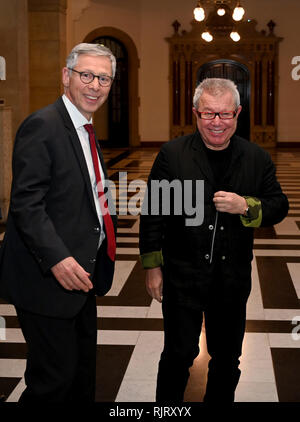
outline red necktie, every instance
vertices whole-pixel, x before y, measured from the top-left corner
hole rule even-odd
[[[96,179],[96,181],[100,206],[106,231],[107,243],[107,253],[109,257],[112,261],[115,261],[116,247],[115,235],[113,223],[111,217],[109,213],[107,202],[105,196],[103,198],[104,192],[99,168],[98,159],[98,155],[96,146],[95,133],[92,124],[85,124],[84,126],[89,134],[89,138],[92,157]]]

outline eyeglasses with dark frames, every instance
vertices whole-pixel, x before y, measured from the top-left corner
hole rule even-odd
[[[72,68],[67,68],[70,70],[75,72],[79,74],[80,76],[81,81],[85,84],[88,84],[92,82],[96,78],[98,78],[98,81],[101,86],[106,87],[111,85],[113,81],[113,79],[111,76],[107,75],[96,75],[91,72],[83,71],[81,72],[76,70]]]
[[[218,117],[223,120],[231,119],[235,117],[237,113],[237,110],[233,111],[215,112],[206,111],[202,112],[196,110],[196,112],[199,118],[207,120],[211,120],[215,119],[216,116],[220,116]]]

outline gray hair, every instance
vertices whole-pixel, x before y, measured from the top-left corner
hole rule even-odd
[[[220,78],[206,78],[196,87],[193,99],[193,106],[197,109],[199,105],[199,101],[201,96],[205,92],[213,96],[219,96],[223,95],[228,92],[232,92],[233,99],[237,108],[240,104],[240,96],[237,87],[233,81],[228,79]]]
[[[116,70],[116,59],[109,48],[101,44],[85,43],[80,43],[74,47],[69,55],[66,60],[66,66],[71,69],[75,67],[78,61],[78,57],[85,54],[95,56],[107,56],[110,58],[112,67],[112,77],[114,78]]]

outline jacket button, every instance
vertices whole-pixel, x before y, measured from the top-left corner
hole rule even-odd
[[[220,226],[220,230],[224,230],[224,226]]]
[[[221,259],[224,260],[226,259],[226,256],[222,256]]]
[[[205,257],[206,260],[209,259],[210,255],[208,254],[206,254]]]
[[[214,226],[213,225],[209,225],[208,229],[209,227],[209,230],[213,230],[214,228]]]
[[[96,258],[93,258],[88,261],[92,264],[94,264],[96,262]]]
[[[94,233],[98,234],[100,232],[100,228],[98,227],[94,227]]]

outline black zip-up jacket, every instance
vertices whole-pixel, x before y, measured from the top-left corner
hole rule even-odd
[[[178,296],[186,303],[206,300],[208,293],[219,287],[224,294],[229,293],[229,297],[248,298],[251,286],[251,267],[254,231],[255,225],[270,226],[279,223],[287,214],[289,206],[287,198],[283,193],[275,175],[275,167],[271,159],[270,154],[257,145],[234,135],[231,141],[232,150],[231,161],[224,176],[221,188],[215,185],[214,177],[205,152],[205,146],[198,131],[193,134],[181,137],[164,144],[155,161],[148,180],[148,194],[144,199],[150,211],[152,201],[150,185],[153,180],[166,180],[170,182],[178,179],[184,186],[184,181],[193,180],[192,196],[194,205],[200,199],[204,212],[202,224],[195,226],[186,226],[186,219],[192,217],[185,214],[185,206],[181,215],[176,215],[171,206],[171,215],[141,215],[140,224],[140,250],[142,263],[148,268],[160,265],[158,255],[162,250],[164,279],[164,289],[177,287]],[[217,212],[213,200],[214,193],[219,190],[233,192],[239,195],[252,198],[256,212],[255,223],[251,225],[251,220],[243,219],[240,215]],[[204,180],[204,197],[196,192],[196,180]],[[155,262],[149,266],[145,265],[153,254],[157,256]],[[256,218],[259,213],[260,218]]]

